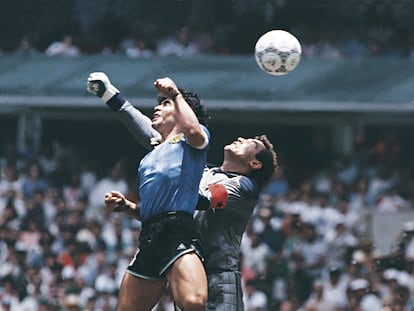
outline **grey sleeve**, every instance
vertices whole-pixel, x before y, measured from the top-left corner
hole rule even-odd
[[[214,174],[205,174],[202,178],[199,189],[199,206],[196,208],[200,210],[211,208],[211,201],[213,200],[211,191],[209,187],[210,184],[221,184],[226,188],[227,196],[227,203],[222,208],[228,213],[239,218],[249,218],[252,210],[257,203],[258,191],[256,186],[249,178],[240,175],[235,177],[223,179],[220,181],[214,181]]]
[[[121,107],[115,114],[116,116],[123,124],[137,141],[143,146],[147,149],[152,149],[153,147],[152,141],[153,142],[161,138],[160,134],[154,129],[152,127],[150,118],[149,118],[136,108],[127,101],[121,106]]]

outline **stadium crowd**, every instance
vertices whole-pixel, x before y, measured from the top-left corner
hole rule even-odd
[[[108,45],[103,42],[92,50],[88,47],[79,42],[79,38],[69,33],[49,43],[45,48],[38,47],[28,36],[23,36],[17,46],[11,51],[3,53],[22,55],[39,55],[43,54],[50,57],[77,57],[83,55],[99,54],[106,55],[121,55],[131,58],[144,58],[173,56],[178,57],[189,57],[201,55],[224,55],[252,53],[256,39],[265,32],[258,33],[256,38],[251,41],[250,50],[245,52],[229,46],[214,34],[206,32],[199,33],[191,31],[191,27],[186,25],[170,35],[160,38],[150,40],[138,33],[123,37],[114,45]],[[320,39],[308,39],[300,33],[294,33],[300,41],[302,46],[302,57],[306,59],[313,59],[317,58],[338,60],[354,58],[389,57],[403,57],[414,58],[414,51],[409,46],[404,47],[388,46],[387,43],[381,45],[374,40],[366,42],[355,37],[341,40],[327,38],[326,40]]]
[[[0,27],[6,30],[8,25],[15,24],[19,26],[0,33],[0,50],[4,53],[44,53],[51,56],[61,55],[72,56],[83,54],[123,54],[129,57],[150,57],[156,55],[232,54],[249,54],[253,52],[255,42],[261,34],[273,29],[283,29],[292,32],[302,44],[304,57],[321,57],[334,59],[384,56],[389,57],[413,57],[414,46],[411,34],[411,18],[414,11],[414,4],[409,1],[376,1],[364,0],[357,3],[353,0],[320,2],[276,0],[254,1],[249,0],[215,1],[139,1],[128,0],[118,1],[103,1],[93,0],[86,2],[79,0],[62,3],[48,0],[38,3],[28,3],[18,5],[12,1],[6,1],[4,6],[10,14],[5,14],[0,21]]]
[[[393,249],[385,254],[377,249],[368,227],[369,212],[414,211],[412,168],[409,161],[405,161],[395,140],[383,139],[372,146],[359,149],[350,157],[336,157],[330,165],[295,185],[286,178],[283,163],[263,192],[242,241],[240,258],[246,310],[301,310],[305,311],[342,310],[414,310],[414,222],[406,221]],[[104,193],[110,190],[117,190],[128,194],[129,199],[138,201],[135,178],[127,175],[131,162],[122,157],[105,170],[96,168],[97,163],[86,161],[80,157],[82,151],[58,143],[47,144],[39,151],[4,142],[1,146],[0,171],[0,310],[79,310],[88,311],[115,310],[120,279],[136,248],[141,227],[138,221],[105,211],[103,201]],[[174,310],[168,289],[155,310]]]

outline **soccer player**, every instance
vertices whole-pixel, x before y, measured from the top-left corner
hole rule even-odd
[[[239,138],[232,143],[224,147],[224,158],[222,164],[218,167],[208,168],[204,170],[199,189],[199,201],[195,217],[199,233],[200,248],[205,258],[204,264],[206,269],[208,281],[208,300],[206,310],[214,311],[244,311],[242,295],[242,289],[239,258],[240,254],[240,245],[243,233],[257,203],[261,189],[269,181],[277,166],[277,156],[272,144],[264,134],[253,138]]]
[[[198,238],[203,249],[203,254],[206,258],[205,265],[207,272],[209,292],[207,310],[243,311],[242,290],[239,268],[240,241],[259,197],[260,191],[265,184],[270,180],[277,166],[277,156],[272,144],[265,135],[252,138],[239,138],[232,143],[224,147],[224,158],[221,166],[205,169],[199,186],[199,199],[195,218],[199,233]],[[126,102],[121,110],[116,113],[135,138],[148,148],[152,147],[150,143],[157,144],[157,134],[152,130],[148,120],[135,108],[130,103]],[[107,207],[113,211],[122,211],[132,217],[138,215],[134,210],[139,208],[132,202],[127,201],[123,195],[116,191],[107,193],[105,200]]]
[[[125,199],[121,193],[110,192],[105,197],[105,203],[133,211],[133,216],[142,221],[142,229],[139,240],[139,249],[128,267],[121,284],[118,306],[118,311],[147,311],[152,309],[162,295],[168,281],[175,303],[184,310],[204,310],[207,297],[207,280],[201,256],[192,244],[194,233],[194,220],[193,215],[198,199],[198,187],[206,161],[210,134],[205,126],[206,114],[204,107],[196,94],[179,88],[169,77],[156,80],[153,84],[159,93],[157,106],[155,106],[152,120],[147,117],[121,97],[118,89],[112,85],[107,75],[101,72],[95,72],[89,75],[86,90],[102,99],[125,123],[135,127],[134,133],[139,136],[143,134],[148,135],[157,146],[142,159],[138,168],[140,207],[136,209],[136,204]],[[143,142],[147,146],[151,144],[149,140]]]

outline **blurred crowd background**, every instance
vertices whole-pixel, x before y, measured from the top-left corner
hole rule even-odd
[[[413,24],[414,2],[404,0],[385,0],[380,2],[373,0],[356,1],[352,0],[336,1],[278,0],[212,0],[208,1],[182,0],[175,1],[91,0],[56,1],[46,0],[31,2],[24,1],[2,0],[5,10],[1,13],[0,28],[8,30],[0,32],[0,50],[5,53],[38,52],[50,55],[65,54],[72,57],[80,54],[113,53],[127,54],[132,57],[145,57],[177,53],[181,55],[208,54],[242,54],[251,53],[258,36],[271,29],[278,28],[288,30],[302,40],[304,57],[320,57],[335,58],[389,56],[413,57],[414,41],[411,35]]]
[[[401,154],[398,142],[389,134],[373,145],[360,143],[358,151],[350,157],[337,156],[299,182],[291,183],[286,176],[283,162],[263,192],[242,241],[240,257],[245,296],[246,310],[388,310],[385,306],[393,306],[393,310],[413,310],[414,278],[414,222],[409,218],[405,219],[388,252],[378,249],[372,239],[369,218],[373,213],[391,214],[414,211],[414,185],[412,163]],[[115,310],[119,285],[123,274],[137,247],[141,223],[121,215],[108,213],[103,206],[104,193],[110,190],[117,190],[127,194],[129,199],[139,202],[135,172],[137,160],[120,154],[116,161],[104,167],[98,159],[88,158],[88,148],[56,141],[45,144],[38,151],[29,143],[21,147],[10,141],[1,143],[0,174],[0,299],[3,310]],[[167,288],[164,298],[154,310],[174,310]]]
[[[414,223],[411,218],[414,212],[413,143],[412,133],[402,126],[398,130],[385,126],[355,132],[352,153],[344,155],[332,151],[322,133],[303,143],[309,150],[305,152],[288,151],[288,140],[308,139],[302,129],[289,129],[284,135],[285,144],[274,141],[280,157],[280,166],[272,180],[263,191],[243,239],[240,256],[246,311],[261,310],[343,311],[414,310]],[[140,223],[118,214],[108,214],[103,205],[104,192],[115,189],[128,194],[129,199],[138,201],[136,171],[139,159],[122,150],[108,157],[102,145],[103,139],[90,143],[89,136],[61,122],[47,132],[66,138],[44,140],[35,147],[29,140],[23,144],[11,133],[2,133],[0,146],[0,310],[79,310],[88,311],[115,310],[120,280],[138,245]],[[131,58],[176,55],[184,58],[201,54],[233,55],[250,54],[259,35],[273,28],[287,29],[301,39],[304,58],[400,57],[411,58],[414,47],[412,35],[414,7],[413,1],[352,1],[261,0],[169,1],[98,0],[80,1],[29,1],[3,0],[0,22],[0,49],[3,54],[66,56],[121,54]],[[397,214],[406,216],[388,250],[378,248],[372,236],[372,216],[382,214],[392,219]],[[173,310],[169,290],[154,310]]]

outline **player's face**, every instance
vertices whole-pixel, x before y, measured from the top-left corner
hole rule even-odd
[[[165,99],[158,104],[158,105],[154,107],[154,111],[152,121],[152,127],[160,132],[171,131],[175,124],[175,112],[174,103],[169,99]]]
[[[260,140],[252,138],[247,138],[238,137],[238,139],[224,148],[225,152],[230,152],[232,155],[244,160],[249,161],[256,159],[256,155],[261,151],[265,149],[264,144]]]

